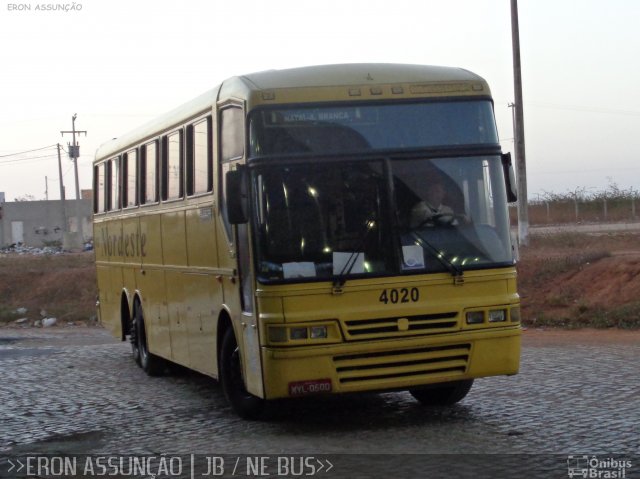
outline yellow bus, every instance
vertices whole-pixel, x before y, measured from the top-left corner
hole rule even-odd
[[[521,330],[514,255],[506,206],[515,199],[510,156],[501,152],[489,86],[480,76],[459,68],[384,64],[347,64],[262,72],[231,78],[196,99],[138,129],[99,147],[94,164],[94,236],[101,322],[118,338],[131,340],[134,360],[150,375],[162,374],[169,360],[218,379],[233,410],[246,419],[260,416],[268,400],[325,393],[407,390],[420,402],[432,405],[453,404],[466,396],[475,378],[518,373]]]

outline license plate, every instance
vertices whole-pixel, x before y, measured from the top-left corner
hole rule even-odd
[[[293,382],[289,383],[289,392],[290,396],[300,396],[316,394],[328,393],[332,391],[332,386],[331,379],[320,379],[316,380],[310,380]]]

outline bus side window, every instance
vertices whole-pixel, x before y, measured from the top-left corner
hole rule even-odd
[[[227,161],[243,157],[244,150],[244,120],[242,108],[237,107],[232,107],[222,110],[221,117],[221,137],[222,141],[221,146],[222,161]]]
[[[107,166],[107,178],[108,182],[107,195],[107,211],[112,211],[120,209],[121,203],[121,193],[120,185],[121,181],[120,170],[120,156],[108,161]]]
[[[210,116],[187,127],[187,164],[186,168],[187,178],[187,195],[190,196],[209,192],[213,189],[212,154],[212,124],[211,117]]]
[[[221,110],[220,117],[220,136],[221,140],[220,153],[222,161],[221,166],[220,185],[222,194],[221,197],[221,207],[223,221],[228,238],[232,239],[231,228],[227,214],[226,202],[225,177],[226,173],[231,170],[231,161],[242,158],[244,151],[244,118],[243,109],[233,106]]]
[[[168,200],[180,199],[183,195],[183,184],[182,180],[183,176],[182,153],[182,130],[178,130],[164,137],[163,138],[163,151],[162,155],[163,159],[162,166],[163,179],[162,184],[162,200]]]
[[[105,211],[106,186],[105,181],[105,163],[102,163],[94,167],[94,213],[104,213]]]
[[[137,182],[138,170],[138,158],[137,149],[134,149],[123,155],[123,208],[138,206]]]
[[[158,154],[157,141],[145,144],[141,150],[142,156],[141,161],[140,188],[141,192],[140,197],[142,204],[154,203],[158,201],[158,178],[157,174]]]

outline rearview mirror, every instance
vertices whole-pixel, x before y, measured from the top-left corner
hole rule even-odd
[[[501,158],[504,173],[506,190],[507,196],[507,200],[510,204],[517,201],[517,185],[513,166],[510,153],[504,153]]]
[[[242,165],[238,165],[238,169],[226,172],[225,181],[226,204],[227,210],[227,216],[230,224],[245,224],[248,220],[248,206],[247,181],[246,168]]]

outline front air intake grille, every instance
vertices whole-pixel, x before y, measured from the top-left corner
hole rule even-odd
[[[385,381],[407,378],[422,378],[426,379],[441,376],[461,375],[465,373],[468,365],[471,348],[471,343],[407,349],[343,355],[335,356],[333,359],[340,384],[376,382],[383,386]]]
[[[407,336],[442,333],[456,330],[458,326],[457,316],[457,312],[449,312],[445,313],[400,317],[355,320],[348,320],[344,322],[345,326],[346,335],[348,339],[356,340],[361,339],[377,339],[390,338],[402,336]]]

